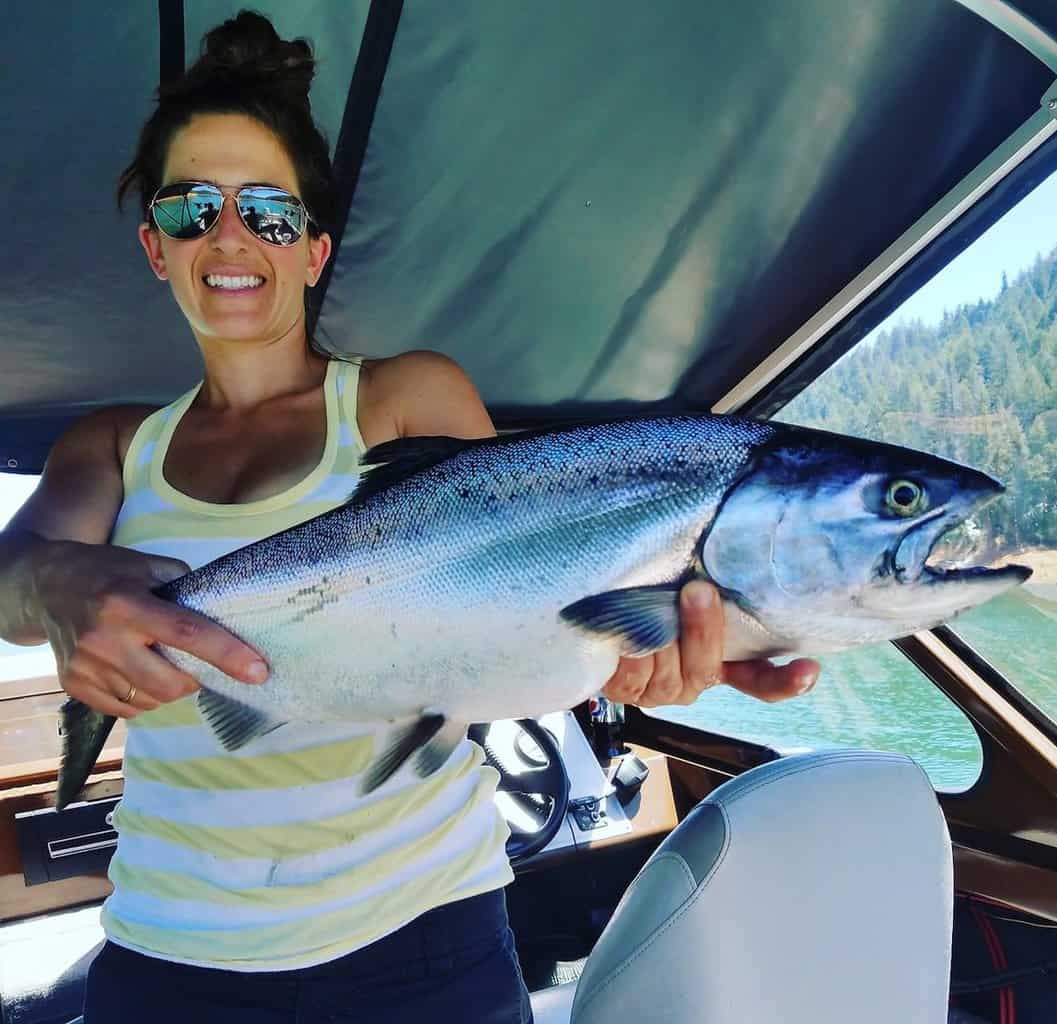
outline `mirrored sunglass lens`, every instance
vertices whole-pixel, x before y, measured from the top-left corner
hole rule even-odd
[[[177,239],[188,239],[200,236],[214,224],[220,213],[223,197],[219,190],[202,187],[175,186],[160,191],[155,199],[154,208],[155,221],[160,230]]]
[[[238,195],[239,211],[248,228],[264,241],[276,245],[291,245],[299,239],[305,228],[307,217],[303,206],[295,197],[283,191],[271,189],[244,189]]]

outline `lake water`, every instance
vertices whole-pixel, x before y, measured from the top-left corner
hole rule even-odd
[[[939,789],[957,792],[971,787],[982,769],[982,750],[974,729],[962,712],[890,643],[819,658],[824,668],[816,687],[805,696],[774,705],[764,704],[722,686],[707,692],[690,707],[655,709],[649,713],[772,746],[784,752],[845,746],[858,746],[903,752],[919,761]],[[1000,669],[1028,697],[1057,721],[1057,620],[1030,603],[1018,589],[964,615],[953,624],[959,634]]]
[[[771,746],[786,752],[841,746],[857,746],[900,751],[913,757],[924,767],[938,788],[957,791],[969,788],[982,768],[982,751],[975,732],[963,714],[892,645],[886,644],[822,658],[824,669],[816,688],[806,696],[771,706],[722,686],[708,692],[690,707],[653,709],[651,713]],[[1057,718],[1057,619],[1046,600],[1032,604],[1019,589],[965,615],[955,623],[956,630],[1056,721]],[[16,647],[0,640],[0,681],[49,673],[55,665],[48,649]]]

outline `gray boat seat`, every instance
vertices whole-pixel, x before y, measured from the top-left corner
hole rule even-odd
[[[829,751],[788,757],[751,770],[721,786],[700,803],[661,844],[632,882],[587,961],[580,981],[532,994],[536,1024],[610,1024],[614,1019],[646,1020],[653,1024],[942,1024],[946,1022],[953,922],[952,850],[945,820],[927,776],[913,761],[900,755],[862,751]]]
[[[5,1024],[63,1024],[79,1022],[88,967],[100,949],[104,938],[100,918],[100,905],[93,905],[10,922],[0,926],[0,1023]]]

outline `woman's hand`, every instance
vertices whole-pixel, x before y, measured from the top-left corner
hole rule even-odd
[[[683,587],[680,596],[680,636],[678,642],[642,658],[624,657],[602,691],[603,695],[615,701],[645,707],[693,703],[703,691],[721,682],[761,700],[776,702],[800,695],[811,689],[818,677],[820,665],[812,659],[798,659],[786,665],[776,666],[764,659],[722,663],[723,611],[715,587],[702,581],[694,581]]]
[[[209,619],[159,598],[151,590],[189,571],[179,560],[143,554],[119,547],[61,541],[46,544],[35,557],[34,590],[42,624],[55,654],[60,684],[70,696],[105,714],[127,719],[197,691],[197,682],[151,648],[156,642],[185,651],[246,682],[264,682],[268,669],[258,653]]]

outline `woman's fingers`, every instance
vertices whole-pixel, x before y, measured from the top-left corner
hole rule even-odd
[[[97,630],[101,637],[104,629],[112,636],[111,627],[119,623],[122,628],[130,627],[139,635],[143,648],[158,643],[184,651],[216,667],[229,676],[250,683],[263,682],[267,677],[267,666],[259,654],[232,634],[204,616],[155,597],[148,593],[124,591],[108,597],[100,612]],[[88,637],[82,637],[82,643],[92,643]]]
[[[145,563],[151,578],[161,584],[168,583],[190,572],[190,567],[183,561],[165,556],[145,554]]]
[[[645,707],[692,703],[706,689],[718,682],[722,663],[723,617],[721,605],[714,587],[702,581],[695,581],[685,585],[680,594],[680,636],[678,641],[641,658],[622,658],[615,673],[603,690],[603,694],[613,700]]]
[[[679,645],[673,643],[655,652],[650,659],[640,659],[646,661],[652,661],[652,667],[649,675],[635,702],[640,707],[649,708],[680,703],[690,703],[684,698],[687,688],[682,677]]]
[[[723,667],[724,681],[734,688],[748,695],[767,702],[774,703],[804,694],[814,686],[821,669],[820,663],[812,659],[801,658],[784,665],[777,666],[764,659],[726,663]]]
[[[190,695],[199,688],[195,680],[144,644],[143,639],[133,638],[122,644],[112,637],[108,643],[95,642],[92,649],[82,646],[61,673],[64,688],[70,695],[99,710],[122,717],[133,717],[136,713],[156,709],[159,705]]]
[[[722,659],[724,620],[722,605],[715,587],[703,581],[693,581],[684,586],[680,594],[680,634],[679,641],[642,658],[622,658],[614,675],[603,690],[603,694],[613,700],[645,707],[693,703],[703,691],[722,681],[754,698],[773,703],[803,694],[813,686],[820,672],[820,663],[811,659],[799,659],[779,667],[764,659],[724,663]]]
[[[704,691],[719,682],[722,669],[724,618],[721,604],[715,587],[703,581],[692,581],[682,588],[680,595],[680,626],[679,649],[683,689],[679,703],[692,703]]]
[[[192,677],[179,669],[157,652],[147,647],[139,646],[129,651],[123,665],[123,673],[129,684],[135,683],[138,696],[160,703],[167,703],[190,695],[200,688]],[[128,692],[127,684],[124,693]]]
[[[229,676],[249,683],[265,681],[268,668],[257,652],[208,618],[162,599],[153,592],[158,585],[186,574],[189,566],[177,559],[148,555],[118,547],[64,542],[54,545],[52,557],[43,561],[37,575],[38,595],[44,627],[55,653],[62,685],[70,695],[103,712],[127,718],[192,693],[198,687],[194,680],[153,649],[156,644],[182,650],[212,665]]]
[[[648,655],[644,657],[622,657],[614,674],[606,684],[602,691],[604,696],[620,703],[637,704],[652,675],[654,668],[655,655]]]
[[[149,710],[148,703],[157,706],[151,699],[136,693],[133,702],[122,699],[129,693],[131,685],[108,666],[98,663],[92,658],[84,657],[71,664],[60,676],[62,687],[69,696],[94,709],[108,715],[125,719],[133,718],[144,710]]]

